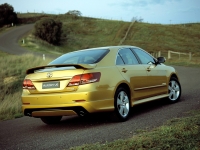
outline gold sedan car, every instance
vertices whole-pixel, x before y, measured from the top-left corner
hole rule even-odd
[[[63,116],[76,115],[83,116],[89,113],[112,111],[114,117],[120,121],[124,121],[128,119],[130,112],[130,108],[134,105],[163,98],[167,99],[171,103],[177,102],[180,98],[181,94],[181,88],[178,76],[174,68],[164,65],[165,59],[164,57],[155,58],[145,51],[138,47],[132,46],[112,46],[108,47],[103,47],[81,50],[64,54],[45,66],[28,69],[27,74],[23,82],[22,105],[23,111],[25,116],[29,116],[39,118],[46,124],[51,124],[59,122]]]

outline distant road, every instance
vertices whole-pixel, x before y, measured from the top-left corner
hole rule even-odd
[[[19,55],[24,54],[30,53],[32,52],[28,51],[22,47],[21,48],[18,44],[18,40],[33,29],[34,25],[35,24],[29,24],[27,25],[26,25],[15,27],[7,32],[5,32],[2,34],[0,34],[0,50],[11,54]]]

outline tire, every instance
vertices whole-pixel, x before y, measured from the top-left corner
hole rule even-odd
[[[115,106],[114,115],[114,119],[117,121],[126,121],[128,119],[130,112],[130,102],[129,98],[130,100],[128,93],[126,89],[122,87],[119,87],[116,92],[115,94],[114,101],[114,108]]]
[[[181,86],[178,80],[176,79],[178,78],[172,77],[171,78],[169,82],[168,89],[169,93],[168,100],[170,103],[174,103],[178,101],[180,99],[181,95]]]
[[[46,117],[41,117],[41,120],[46,124],[54,124],[59,123],[62,117],[63,116],[50,116]]]

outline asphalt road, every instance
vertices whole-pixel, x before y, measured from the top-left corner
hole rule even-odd
[[[19,46],[18,42],[23,36],[27,34],[33,29],[34,25],[35,24],[28,24],[26,25],[14,27],[7,32],[5,32],[2,34],[0,34],[0,49],[1,51],[16,55],[31,54],[33,54],[38,57],[43,57],[43,53],[47,57],[55,58],[59,56],[57,55],[51,54],[43,52],[42,54],[39,52],[33,52],[29,51],[24,48],[20,46]]]
[[[14,27],[7,32],[5,32],[2,34],[0,34],[0,50],[11,54],[15,54],[18,55],[30,53],[30,51],[28,51],[22,47],[19,46],[18,43],[17,43],[20,38],[22,38],[22,36],[26,34],[32,29],[33,29],[34,24],[27,24],[29,25],[17,26],[19,27]]]
[[[200,72],[200,68],[174,67],[177,69],[180,79],[182,87],[182,94],[181,98],[179,102],[174,104],[169,104],[161,100],[156,101],[140,105],[133,107],[129,120],[125,122],[115,122],[111,121],[107,114],[97,114],[82,118],[77,116],[69,117],[64,117],[60,124],[54,125],[46,125],[39,119],[27,117],[23,117],[18,119],[9,120],[0,122],[0,150],[9,149],[68,149],[73,146],[76,146],[90,143],[112,141],[118,139],[123,139],[131,137],[136,134],[136,131],[142,129],[149,129],[161,125],[170,119],[187,115],[187,112],[193,110],[200,108],[200,78],[199,76]]]

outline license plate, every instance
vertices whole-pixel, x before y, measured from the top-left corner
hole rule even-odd
[[[56,81],[52,81],[54,82],[46,82],[42,83],[42,89],[47,89],[56,88],[60,88],[60,82]]]

